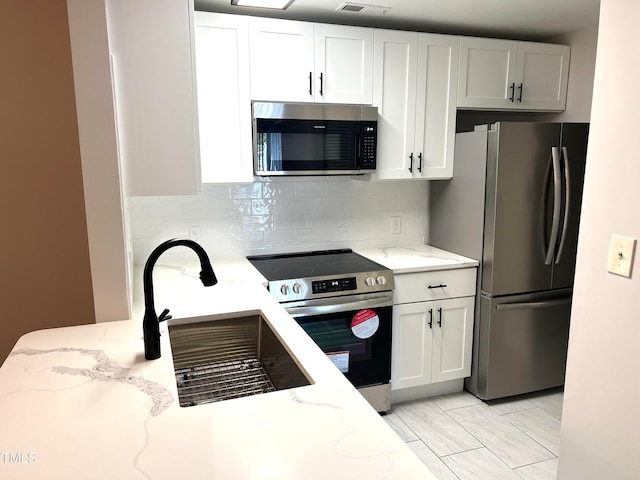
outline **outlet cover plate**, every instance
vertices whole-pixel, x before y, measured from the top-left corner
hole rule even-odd
[[[630,278],[634,256],[636,243],[636,239],[613,234],[612,236],[609,250],[607,271],[614,274]]]

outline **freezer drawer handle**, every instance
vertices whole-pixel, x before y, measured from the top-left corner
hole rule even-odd
[[[435,286],[430,285],[426,288],[430,289],[441,288],[445,288],[448,286],[445,284],[441,284],[437,285],[433,285]]]
[[[541,308],[545,308],[559,306],[571,303],[571,297],[566,297],[564,298],[544,301],[536,302],[525,302],[517,303],[497,304],[496,306],[496,310],[501,311],[518,310],[522,309]]]
[[[439,327],[442,327],[442,308],[438,308],[439,315],[438,324]]]

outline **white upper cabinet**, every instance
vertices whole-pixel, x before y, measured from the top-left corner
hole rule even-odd
[[[501,110],[552,111],[560,111],[565,109],[569,65],[570,47],[562,45],[466,37],[460,39],[460,63],[457,108]]]
[[[386,30],[374,30],[374,59],[375,67],[373,104],[379,108],[378,148],[377,153],[377,173],[372,175],[371,179],[424,179],[451,178],[453,169],[453,151],[455,131],[459,41],[457,37],[450,36]]]
[[[251,17],[250,22],[251,96],[252,100],[287,102],[314,102],[368,104],[372,103],[373,51],[373,30],[368,28],[321,24],[275,19]]]
[[[112,0],[108,5],[108,24],[109,46],[113,61],[114,88],[116,99],[119,144],[125,195],[155,195],[196,194],[200,190],[198,137],[193,50],[193,0]]]
[[[195,42],[201,169],[202,183],[253,182],[251,122],[251,104],[249,90],[249,65],[248,18],[237,15],[224,15],[205,12],[195,12]]]

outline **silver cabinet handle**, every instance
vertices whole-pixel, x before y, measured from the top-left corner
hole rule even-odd
[[[569,213],[570,213],[570,173],[568,151],[566,147],[562,147],[564,163],[565,183],[565,194],[564,217],[560,242],[555,262],[557,264],[560,262],[566,239],[567,233]]]
[[[519,310],[523,309],[542,308],[547,308],[552,307],[559,306],[571,303],[571,297],[566,297],[558,299],[535,302],[524,302],[516,303],[496,304],[496,310],[500,311]]]
[[[552,157],[554,189],[552,227],[545,259],[545,265],[551,265],[553,261],[553,256],[557,241],[560,219],[561,201],[560,156],[560,151],[558,147],[552,147],[551,151]]]

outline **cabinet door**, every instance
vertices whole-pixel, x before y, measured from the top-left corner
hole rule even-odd
[[[374,60],[376,67],[374,79],[374,91],[373,104],[378,107],[379,116],[378,121],[377,170],[372,179],[399,179],[412,178],[413,174],[410,170],[410,155],[413,154],[416,110],[416,92],[418,41],[418,33],[386,30],[374,30]]]
[[[114,79],[117,101],[119,146],[122,163],[125,195],[171,195],[196,194],[200,189],[198,139],[193,51],[193,0],[139,0],[135,1],[115,0],[109,3],[109,20],[108,25],[109,43],[114,65]]]
[[[516,85],[516,95],[514,108],[525,110],[556,110],[561,111],[565,109],[569,66],[570,46],[525,42],[518,42]]]
[[[196,60],[201,172],[202,183],[242,182],[253,182],[249,84],[248,18],[236,15],[223,15],[206,12],[195,12],[196,32]]]
[[[464,37],[460,41],[460,63],[457,107],[462,108],[513,109],[513,91],[512,86],[515,81],[517,46],[517,42],[504,40]]]
[[[431,379],[432,335],[434,325],[428,325],[433,313],[433,302],[421,302],[410,304],[394,305],[393,310],[392,357],[392,370],[391,381],[393,389],[398,389],[422,385],[430,383]]]
[[[416,99],[417,109],[415,121],[415,148],[414,153],[418,158],[414,176],[433,179],[442,178],[451,178],[453,173],[453,159],[456,123],[456,103],[457,97],[459,38],[451,36],[428,34],[421,34],[419,38],[417,95]]]
[[[315,88],[314,97],[316,102],[359,104],[372,104],[373,56],[373,30],[369,28],[322,24],[315,24]]]
[[[314,40],[314,27],[313,23],[253,17],[249,19],[250,39],[251,95],[252,100],[269,101],[309,102],[313,100]]]
[[[471,368],[471,354],[473,327],[474,297],[458,298],[433,302],[434,317],[433,330],[432,382],[438,382],[461,378],[470,376]]]

